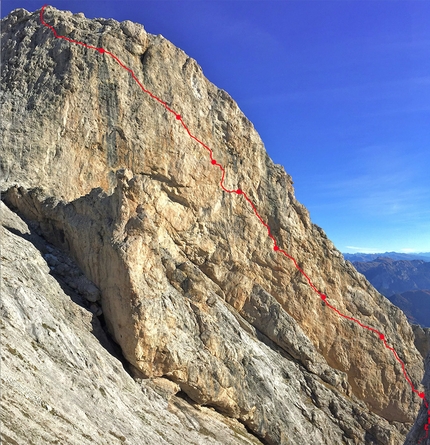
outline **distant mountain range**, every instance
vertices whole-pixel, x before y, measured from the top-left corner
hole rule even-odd
[[[414,254],[401,253],[395,252],[386,252],[384,253],[343,253],[344,258],[352,262],[365,262],[372,261],[380,257],[390,258],[394,260],[409,260],[407,261],[416,260],[422,260],[430,263],[430,252],[426,252]]]
[[[402,260],[396,261],[390,258],[380,257],[373,261],[367,262],[354,262],[353,264],[360,273],[364,274],[377,290],[387,296],[412,290],[430,289],[430,262],[426,262],[421,260],[414,260],[410,261]]]
[[[378,291],[384,295],[394,304],[403,310],[412,323],[417,323],[423,326],[430,327],[430,258],[428,257],[427,261],[414,259],[412,260],[397,260],[387,257],[379,257],[370,261],[354,261],[353,264],[357,271],[363,274]]]
[[[430,290],[412,290],[414,291],[409,291],[399,294],[392,295],[389,299],[392,303],[401,308],[408,318],[410,322],[424,326],[430,327]]]

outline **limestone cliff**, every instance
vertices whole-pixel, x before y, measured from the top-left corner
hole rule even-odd
[[[108,55],[54,37],[52,31],[40,24],[39,14],[17,9],[2,21],[2,121],[1,186],[6,204],[37,225],[45,240],[73,257],[91,285],[87,297],[97,301],[98,296],[106,326],[134,373],[146,382],[161,378],[195,404],[214,409],[221,415],[215,419],[226,438],[226,424],[220,419],[236,419],[265,444],[400,444],[418,412],[421,400],[411,391],[399,364],[377,336],[336,315],[318,297],[289,259],[275,252],[266,231],[243,196],[225,193],[219,186],[221,174],[202,146],[191,139],[179,120],[139,88],[130,74]],[[383,332],[404,362],[417,389],[423,374],[423,359],[414,345],[414,334],[403,313],[380,294],[342,256],[319,227],[313,225],[306,209],[295,199],[291,178],[268,157],[260,137],[229,95],[208,82],[196,62],[161,36],[148,35],[140,24],[88,18],[47,7],[45,18],[60,34],[110,51],[132,70],[141,83],[180,115],[188,127],[213,150],[215,159],[226,168],[225,187],[245,190],[269,225],[279,245],[295,258],[317,287],[337,309]],[[122,424],[120,433],[127,443],[137,443],[128,425]],[[145,443],[154,443],[141,424],[135,426]],[[188,438],[166,438],[166,443],[191,443]],[[12,417],[6,417],[4,422],[13,430]],[[55,393],[49,403],[58,411]],[[28,328],[29,342],[36,334]],[[73,386],[70,374],[63,379]]]
[[[195,408],[181,397],[175,384],[163,379],[141,380],[132,378],[126,370],[127,366],[116,357],[115,348],[104,333],[99,321],[90,311],[92,304],[87,300],[93,285],[87,281],[83,286],[82,273],[69,257],[42,239],[19,218],[1,203],[2,272],[1,339],[2,350],[1,379],[1,444],[13,445],[71,444],[75,445],[162,444],[260,445],[259,441],[236,420],[222,416],[207,407]]]
[[[430,440],[428,437],[427,440],[423,439],[423,429],[428,431],[430,418],[430,407],[423,404],[420,410],[414,426],[408,434],[404,445],[411,445],[422,444],[429,445]],[[426,371],[422,382],[425,387],[425,392],[428,401],[430,398],[430,352],[426,356],[425,367]],[[428,330],[426,334],[429,334]]]

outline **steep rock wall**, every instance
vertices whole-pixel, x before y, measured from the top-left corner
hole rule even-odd
[[[291,261],[275,252],[266,232],[243,197],[224,193],[219,187],[220,171],[211,165],[206,151],[188,136],[178,121],[152,98],[142,92],[129,74],[108,56],[55,38],[50,30],[40,25],[39,15],[17,10],[2,22],[2,139],[2,191],[12,187],[7,194],[8,203],[39,222],[46,237],[71,253],[88,276],[101,290],[101,302],[110,331],[128,359],[144,376],[167,376],[198,403],[206,404],[239,419],[267,443],[316,443],[342,443],[369,443],[397,443],[405,431],[401,424],[413,422],[421,400],[412,393],[396,360],[375,335],[339,317],[324,305]],[[295,258],[314,283],[338,309],[383,332],[405,363],[413,382],[418,386],[423,370],[422,359],[414,344],[414,335],[403,313],[384,298],[346,261],[320,228],[312,224],[307,210],[295,199],[291,178],[270,160],[256,131],[231,98],[208,81],[195,61],[162,37],[147,34],[140,25],[112,20],[93,20],[48,8],[44,18],[62,34],[111,51],[133,70],[146,88],[168,103],[200,139],[213,149],[216,160],[226,167],[226,187],[244,189],[270,226],[279,245]],[[334,416],[333,427],[324,428],[325,416]],[[290,424],[301,425],[293,434]],[[307,396],[315,406],[309,409]]]
[[[423,404],[418,414],[416,421],[408,435],[404,444],[405,445],[430,445],[430,438],[428,434],[428,427],[430,420],[430,407]],[[430,353],[428,353],[425,363],[425,367],[426,371],[422,382],[423,386],[424,384],[426,396],[428,401],[430,397]],[[427,439],[423,438],[423,431],[425,431],[424,436],[427,435]]]

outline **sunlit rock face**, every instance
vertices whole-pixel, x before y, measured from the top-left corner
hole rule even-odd
[[[56,38],[39,20],[39,14],[17,9],[2,21],[2,185],[6,204],[35,223],[46,240],[71,255],[98,292],[107,330],[135,371],[142,379],[164,378],[196,405],[211,407],[227,418],[237,419],[257,439],[269,444],[401,444],[419,409],[421,400],[411,391],[398,362],[376,335],[337,315],[324,304],[290,259],[273,250],[273,243],[243,195],[230,194],[220,189],[221,170],[212,164],[207,150],[190,137],[179,120],[140,88],[130,74],[108,55]],[[291,177],[268,157],[259,135],[231,97],[208,81],[195,61],[162,37],[148,34],[140,24],[100,19],[92,20],[48,7],[44,18],[62,35],[103,48],[118,56],[135,74],[141,84],[179,114],[191,132],[213,150],[213,157],[226,168],[225,187],[245,191],[271,229],[279,246],[293,256],[315,285],[339,311],[383,332],[407,366],[408,374],[418,389],[423,373],[423,359],[414,345],[414,334],[403,313],[382,296],[346,261],[320,228],[312,224],[307,209],[295,199]]]
[[[412,428],[408,434],[404,445],[413,445],[417,444],[430,445],[430,432],[428,431],[428,427],[430,420],[430,411],[429,406],[425,406],[423,403],[419,412],[416,420]],[[428,353],[425,362],[425,374],[422,383],[425,388],[426,399],[429,400],[430,398],[430,353]],[[427,334],[430,334],[430,330],[427,330]]]

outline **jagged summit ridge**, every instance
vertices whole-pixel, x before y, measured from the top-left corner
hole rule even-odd
[[[73,254],[83,271],[100,288],[102,309],[110,332],[128,360],[145,378],[161,376],[173,381],[195,402],[207,405],[238,419],[266,443],[286,443],[287,437],[298,443],[361,443],[367,435],[382,443],[398,442],[405,431],[404,427],[384,421],[411,423],[419,406],[394,359],[369,335],[330,314],[290,263],[274,254],[264,230],[243,202],[219,190],[219,172],[209,169],[207,156],[156,102],[144,96],[120,67],[102,55],[54,38],[34,15],[18,9],[3,21],[2,50],[2,101],[5,118],[2,122],[4,189],[18,183],[6,194],[8,203],[39,223],[45,237]],[[92,20],[48,8],[45,17],[60,33],[112,51],[131,67],[143,84],[177,111],[226,168],[228,186],[247,190],[281,245],[295,257],[321,291],[327,293],[339,309],[384,332],[408,366],[411,377],[418,384],[422,371],[422,359],[413,344],[413,333],[403,314],[382,297],[351,267],[319,228],[312,224],[305,208],[296,201],[290,177],[269,159],[258,134],[230,97],[205,79],[197,64],[165,39],[147,34],[141,26],[109,20]]]

